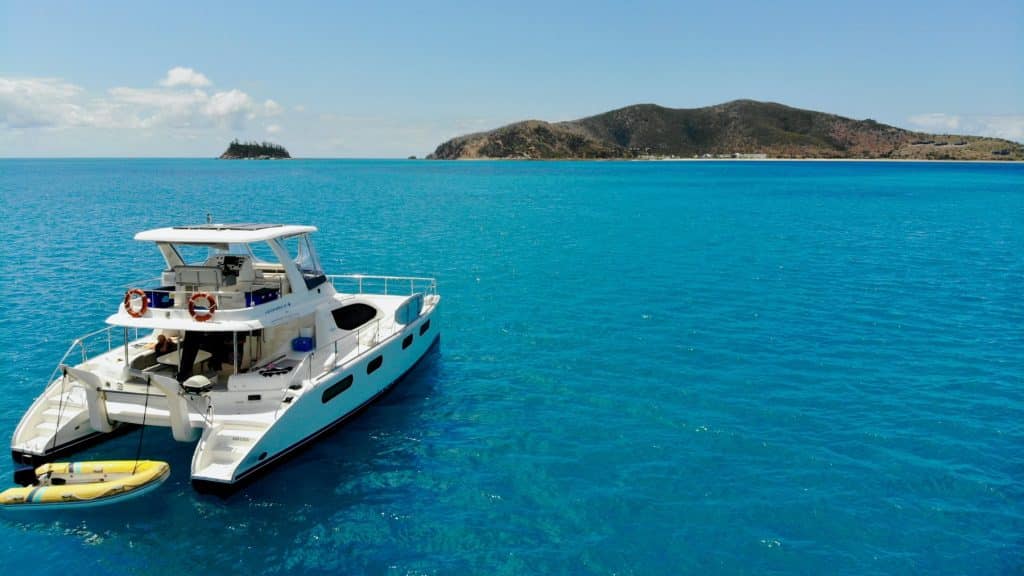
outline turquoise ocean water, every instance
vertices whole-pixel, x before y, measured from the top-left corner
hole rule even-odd
[[[0,563],[11,573],[72,573],[88,566],[107,574],[285,573],[388,574],[768,574],[1021,574],[1024,561],[1024,165],[855,163],[539,163],[388,161],[221,162],[210,160],[5,160],[0,162],[3,237],[0,246],[0,434],[4,444],[72,338],[98,327],[116,306],[128,282],[154,275],[162,264],[155,250],[130,238],[145,228],[204,221],[208,210],[218,220],[314,223],[322,262],[330,272],[437,275],[442,296],[441,350],[369,411],[227,500],[195,494],[187,483],[192,446],[173,442],[169,429],[147,429],[142,454],[171,462],[172,478],[147,499],[91,512],[0,515]],[[87,450],[78,459],[131,458],[138,441],[137,432]],[[0,479],[9,480],[12,463],[0,457]]]

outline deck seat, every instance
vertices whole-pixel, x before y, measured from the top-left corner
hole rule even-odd
[[[130,368],[137,370],[144,370],[157,364],[157,355],[155,350],[149,350],[138,355],[130,361]]]
[[[183,265],[174,268],[175,278],[175,284],[182,290],[190,291],[199,290],[210,290],[219,291],[223,283],[223,275],[220,267],[209,266]]]

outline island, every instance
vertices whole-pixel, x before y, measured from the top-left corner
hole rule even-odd
[[[277,159],[290,159],[291,157],[286,149],[280,145],[267,142],[258,143],[256,142],[240,142],[237,138],[229,144],[227,149],[223,154],[219,156],[219,159],[258,159],[262,160]]]
[[[736,100],[713,106],[689,109],[668,108],[653,104],[639,104],[576,120],[552,123],[538,120],[522,121],[489,131],[460,136],[442,143],[427,159],[628,159],[725,158],[966,160],[1024,160],[1024,145],[1004,139],[974,136],[920,133],[886,125],[870,119],[860,120],[768,102],[749,100]]]

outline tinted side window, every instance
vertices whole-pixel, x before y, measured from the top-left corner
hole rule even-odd
[[[325,389],[322,395],[322,403],[326,403],[328,402],[346,390],[351,387],[354,379],[352,375],[349,375],[338,382]]]
[[[378,356],[369,362],[367,366],[367,374],[371,374],[382,366],[383,362],[383,356]]]
[[[419,334],[422,336],[424,334],[429,330],[430,326],[430,320],[428,320],[422,324],[419,330]]]
[[[407,336],[406,336],[402,343],[402,349],[406,349],[412,344],[414,336],[411,334]]]
[[[372,306],[362,303],[355,303],[333,310],[332,315],[338,328],[349,330],[353,330],[368,322],[376,316],[377,310]]]

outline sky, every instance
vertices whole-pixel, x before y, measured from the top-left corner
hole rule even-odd
[[[0,157],[209,157],[218,155],[232,138],[280,142],[296,157],[398,157],[426,155],[445,139],[526,119],[570,120],[637,103],[654,103],[673,108],[701,107],[746,97],[932,132],[990,135],[1024,142],[1024,3],[1020,0],[975,2],[825,1],[634,2],[571,1],[287,2],[0,1]]]

